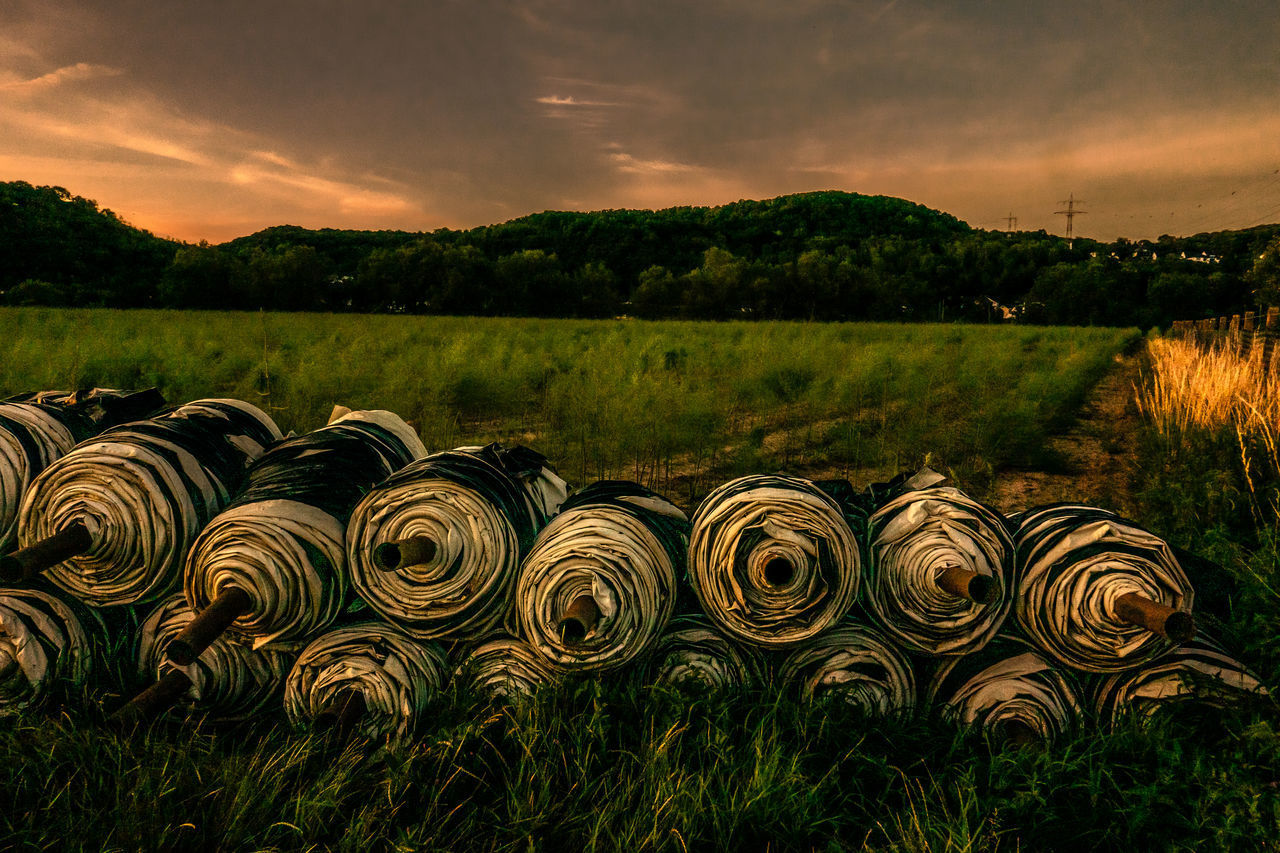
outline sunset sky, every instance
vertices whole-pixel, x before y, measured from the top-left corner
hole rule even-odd
[[[1280,9],[1274,0],[1202,2],[863,2],[755,0],[325,2],[6,0],[0,7],[0,179],[63,186],[162,236],[219,242],[273,225],[418,230],[491,224],[541,210],[707,205],[821,189],[899,196],[955,215],[977,227],[1004,228],[1011,213],[1020,229],[1065,230],[1061,200],[1084,199],[1075,232],[1103,239],[1184,234],[1280,221]]]

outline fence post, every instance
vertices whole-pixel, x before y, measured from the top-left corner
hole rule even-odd
[[[1267,311],[1265,327],[1262,360],[1263,368],[1268,370],[1275,348],[1275,341],[1280,332],[1280,307],[1272,306]]]

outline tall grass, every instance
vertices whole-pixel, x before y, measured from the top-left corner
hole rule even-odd
[[[1242,355],[1232,346],[1202,346],[1191,340],[1154,338],[1148,342],[1149,372],[1136,392],[1137,405],[1164,446],[1163,455],[1174,460],[1187,455],[1207,457],[1234,452],[1233,466],[1246,488],[1240,496],[1247,503],[1255,526],[1264,530],[1280,528],[1280,451],[1276,445],[1280,430],[1280,347],[1265,362],[1259,346]]]
[[[40,388],[157,385],[173,402],[217,394],[242,398],[266,408],[287,431],[320,427],[334,404],[394,410],[415,425],[430,449],[497,440],[530,444],[545,453],[574,483],[624,476],[692,501],[725,477],[751,471],[785,470],[820,476],[878,476],[930,460],[975,485],[1000,466],[1041,467],[1052,462],[1044,448],[1044,437],[1068,420],[1117,352],[1138,339],[1135,330],[866,324],[728,323],[445,318],[348,315],[33,309],[0,308],[0,331],[7,349],[0,363],[0,395]]]

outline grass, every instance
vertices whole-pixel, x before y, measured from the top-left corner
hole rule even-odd
[[[772,687],[695,699],[618,680],[565,685],[523,705],[491,710],[452,692],[440,699],[414,743],[397,749],[342,744],[272,722],[225,728],[179,719],[125,737],[103,728],[95,701],[76,701],[0,726],[0,847],[16,849],[352,850],[723,849],[926,851],[1051,850],[1280,850],[1280,726],[1273,710],[1231,712],[1192,732],[1173,721],[1103,733],[1091,724],[1046,749],[992,751],[984,739],[925,717],[897,724],[865,720],[838,706],[801,704]],[[5,310],[0,322],[12,349],[0,365],[0,392],[84,384],[159,384],[174,400],[223,393],[264,402],[288,429],[316,427],[334,403],[392,408],[415,419],[430,447],[495,438],[530,440],[580,484],[601,471],[669,479],[690,492],[736,468],[850,472],[915,464],[927,455],[980,484],[983,466],[1053,464],[1038,450],[1044,436],[1067,424],[1084,395],[1136,333],[1114,330],[859,325],[638,323]],[[1140,521],[1227,565],[1237,586],[1227,627],[1234,646],[1274,691],[1280,688],[1280,536],[1250,509],[1244,457],[1265,499],[1266,446],[1225,419],[1161,430],[1148,399],[1141,448]],[[1161,369],[1156,346],[1143,388]]]
[[[838,706],[804,706],[768,690],[697,699],[635,685],[586,682],[543,694],[532,703],[495,711],[470,705],[463,696],[443,699],[417,743],[394,751],[347,746],[278,728],[213,730],[188,720],[124,738],[64,717],[21,722],[0,743],[0,786],[20,808],[0,811],[0,826],[17,849],[508,850],[870,849],[887,851],[1037,849],[1258,849],[1280,823],[1280,799],[1275,790],[1280,739],[1272,725],[1238,717],[1225,720],[1218,741],[1189,743],[1168,725],[1103,734],[1091,730],[1047,750],[992,752],[983,739],[927,720],[895,725],[865,720]]]
[[[573,483],[624,476],[691,502],[724,479],[743,473],[780,470],[827,477],[884,475],[929,460],[975,487],[1001,466],[1042,467],[1055,463],[1044,449],[1044,436],[1064,425],[1118,352],[1138,341],[1136,330],[922,325],[526,320],[343,315],[0,308],[6,355],[0,363],[0,394],[55,387],[156,385],[174,402],[219,394],[244,399],[268,409],[286,431],[322,426],[334,404],[394,410],[414,424],[431,450],[494,440],[531,444],[552,459]]]

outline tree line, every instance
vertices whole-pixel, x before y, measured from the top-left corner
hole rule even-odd
[[[1164,326],[1173,320],[1232,313],[1280,300],[1280,225],[1143,241],[1066,240],[1042,231],[1012,233],[974,229],[954,217],[899,199],[839,192],[808,193],[721,206],[587,213],[549,212],[472,230],[423,233],[275,227],[221,245],[176,243],[131,227],[113,213],[60,188],[0,183],[0,302],[11,304],[537,316],[824,320],[993,321],[1012,314],[1025,323]]]

